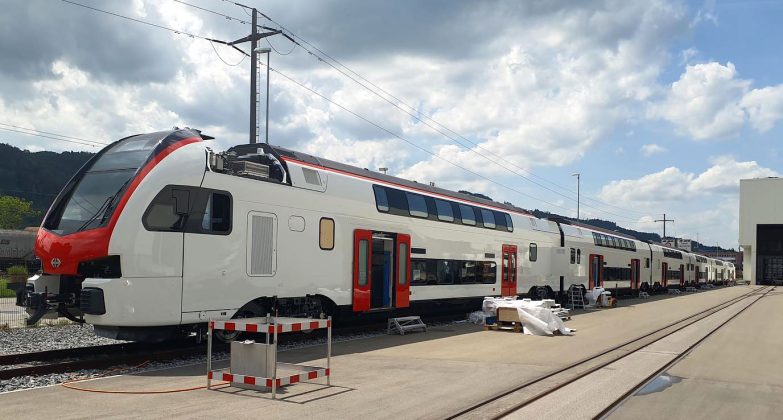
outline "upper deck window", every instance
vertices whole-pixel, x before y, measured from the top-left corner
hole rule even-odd
[[[453,222],[454,220],[453,210],[451,204],[447,202],[442,200],[436,199],[435,201],[438,219],[442,221]]]
[[[484,227],[486,228],[493,229],[496,227],[494,214],[490,210],[484,209],[480,209],[481,214]]]
[[[426,201],[423,196],[417,194],[411,193],[406,193],[406,196],[410,215],[415,217],[428,218],[428,212],[427,208]]]
[[[459,208],[462,221],[463,224],[467,225],[476,226],[476,218],[475,213],[473,208],[467,205],[459,204]]]
[[[386,192],[385,188],[378,186],[373,187],[376,200],[376,206],[379,211],[384,212],[388,212],[389,210],[388,198]]]

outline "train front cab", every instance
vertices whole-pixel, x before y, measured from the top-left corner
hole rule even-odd
[[[31,315],[31,321],[52,311],[99,326],[171,325],[180,323],[182,241],[182,233],[149,232],[141,226],[142,216],[151,199],[167,183],[198,185],[203,173],[204,151],[199,132],[185,129],[129,137],[109,145],[85,165],[64,188],[45,218],[36,243],[36,253],[42,258],[44,274],[28,279],[26,295],[20,302]]]

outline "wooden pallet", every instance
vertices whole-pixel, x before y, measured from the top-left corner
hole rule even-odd
[[[522,332],[523,328],[522,324],[518,322],[513,322],[499,321],[494,324],[485,325],[484,327],[487,331],[491,330],[496,331],[505,331]]]

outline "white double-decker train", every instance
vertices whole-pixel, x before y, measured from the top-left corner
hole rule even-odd
[[[562,220],[540,220],[521,209],[264,144],[239,145],[219,154],[209,150],[198,130],[180,129],[128,137],[109,145],[85,164],[61,191],[45,217],[36,242],[36,254],[42,261],[42,273],[31,278],[17,301],[31,313],[31,322],[51,312],[93,324],[98,335],[131,340],[155,340],[200,330],[208,320],[276,313],[283,315],[336,316],[338,320],[401,312],[418,312],[460,304],[477,305],[482,297],[527,295],[537,298],[563,296],[571,285],[617,289],[655,289],[733,280],[733,265]]]

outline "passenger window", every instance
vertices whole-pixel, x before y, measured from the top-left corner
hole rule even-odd
[[[359,270],[358,285],[360,286],[364,286],[368,284],[368,269],[367,265],[368,259],[369,243],[367,239],[363,239],[359,241],[359,251],[358,272]]]
[[[485,228],[494,229],[496,227],[494,215],[491,210],[481,209],[480,210],[482,216],[483,224]]]
[[[426,260],[411,260],[411,285],[424,285],[428,284],[427,271],[427,265]]]
[[[213,232],[229,232],[231,229],[231,201],[229,195],[218,193],[212,193],[208,199],[205,212],[202,221],[202,230]]]
[[[334,250],[334,245],[335,223],[333,219],[329,218],[321,218],[319,228],[319,245],[320,249],[325,250]]]
[[[379,211],[384,212],[389,212],[389,207],[388,199],[385,188],[378,186],[373,186],[376,202],[376,206]]]
[[[530,243],[530,247],[529,258],[530,261],[537,261],[537,244],[533,243]]]
[[[484,224],[484,227],[488,229],[494,229],[495,227],[495,216],[490,210],[484,209],[478,209],[481,213],[481,218]]]
[[[437,215],[439,220],[449,222],[453,222],[454,220],[453,210],[451,204],[451,203],[441,200],[435,199]]]
[[[649,258],[645,258],[645,268],[650,268],[650,260]]]
[[[428,216],[426,201],[424,197],[420,195],[411,193],[406,193],[407,201],[408,202],[409,214],[414,217],[427,218]]]
[[[479,270],[481,271],[479,272],[480,282],[486,284],[494,284],[497,280],[497,266],[495,262],[488,261],[478,262]]]
[[[576,261],[578,265],[579,264],[581,263],[581,250],[579,249],[577,249],[577,257]]]
[[[574,248],[570,248],[570,264],[574,264],[576,261],[576,251]]]
[[[513,232],[513,223],[511,218],[510,215],[506,214],[504,214],[506,221],[506,227],[509,232]]]
[[[467,225],[476,226],[476,220],[474,211],[472,207],[466,205],[460,204],[459,207],[460,212],[462,221],[463,224]]]

